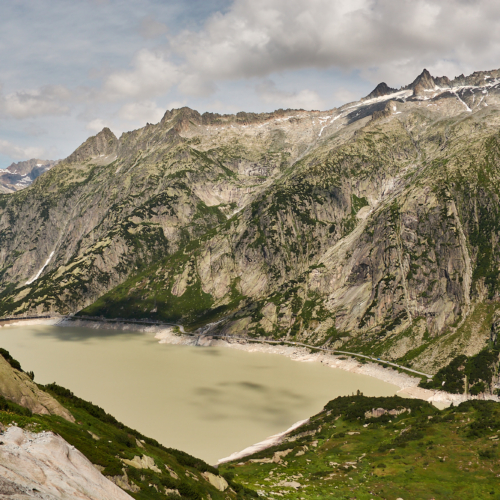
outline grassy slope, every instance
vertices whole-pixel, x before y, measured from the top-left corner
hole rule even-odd
[[[327,404],[322,412],[312,418],[306,428],[300,428],[295,431],[296,441],[287,442],[231,464],[225,464],[219,469],[234,474],[235,479],[250,487],[265,493],[269,498],[312,499],[334,498],[343,499],[439,499],[467,500],[472,499],[500,499],[498,441],[490,439],[500,433],[500,405],[489,401],[469,402],[441,411],[422,401],[399,398],[368,398],[361,395],[335,399]],[[406,412],[396,417],[384,416],[365,420],[364,411],[379,408],[411,408],[411,413]],[[290,450],[280,464],[252,462],[248,460],[271,457],[279,450]],[[277,484],[283,482],[295,481],[303,485],[298,488]]]

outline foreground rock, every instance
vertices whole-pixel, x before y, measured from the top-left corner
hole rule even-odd
[[[126,500],[132,498],[117,486],[102,475],[86,457],[60,437],[48,432],[34,434],[15,427],[10,427],[0,438],[4,442],[0,446],[0,498],[25,499],[35,498],[47,500]]]

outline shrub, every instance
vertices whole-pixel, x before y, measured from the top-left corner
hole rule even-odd
[[[12,368],[22,371],[22,369],[20,363],[12,357],[8,351],[2,348],[0,348],[0,355],[7,361],[8,361]]]

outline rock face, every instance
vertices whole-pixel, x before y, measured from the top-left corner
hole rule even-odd
[[[409,84],[407,88],[414,89],[418,86],[423,90],[427,89],[428,90],[434,90],[436,84],[433,78],[427,69],[424,69],[422,73],[410,84]]]
[[[33,159],[29,160],[11,164],[6,170],[0,170],[0,193],[9,193],[21,190],[29,186],[35,179],[58,163],[58,161]]]
[[[116,485],[102,475],[86,457],[60,437],[50,432],[36,434],[25,431],[17,427],[11,427],[0,437],[3,442],[0,451],[0,494],[2,498],[58,500],[128,500],[132,498]]]
[[[363,99],[369,100],[367,99],[370,99],[380,97],[391,94],[397,92],[397,90],[389,87],[385,82],[381,82],[383,83],[378,84],[374,90]]]
[[[227,482],[224,478],[219,475],[216,475],[212,473],[207,471],[207,472],[202,473],[206,480],[208,481],[216,488],[220,491],[225,491],[228,487],[229,486]]]
[[[144,318],[182,323],[188,330],[203,327],[207,332],[285,338],[384,356],[432,374],[458,353],[474,355],[489,342],[492,316],[500,299],[500,191],[500,87],[498,70],[449,79],[432,77],[426,70],[408,86],[394,93],[388,86],[378,86],[377,96],[328,111],[279,110],[273,113],[199,114],[189,108],[167,111],[160,123],[116,137],[106,128],[20,193],[0,196],[0,315],[52,312],[119,318]]]
[[[75,421],[72,415],[50,395],[39,389],[37,385],[24,373],[14,369],[1,355],[0,357],[0,395],[9,400],[29,409],[34,413],[50,415],[58,415],[72,422]]]
[[[65,160],[69,163],[74,163],[81,162],[94,157],[107,157],[114,154],[116,151],[118,141],[116,137],[109,128],[106,127],[95,136],[91,137]]]

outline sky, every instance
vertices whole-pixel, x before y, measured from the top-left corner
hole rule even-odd
[[[107,126],[117,135],[159,121],[167,109],[188,106],[201,112],[234,113],[240,111],[264,112],[281,108],[330,109],[363,97],[382,81],[395,88],[408,84],[426,67],[435,76],[454,76],[500,67],[500,2],[495,0],[37,0],[2,0],[0,6],[0,168],[5,168],[13,162],[32,158],[59,159],[67,156],[89,137]]]

